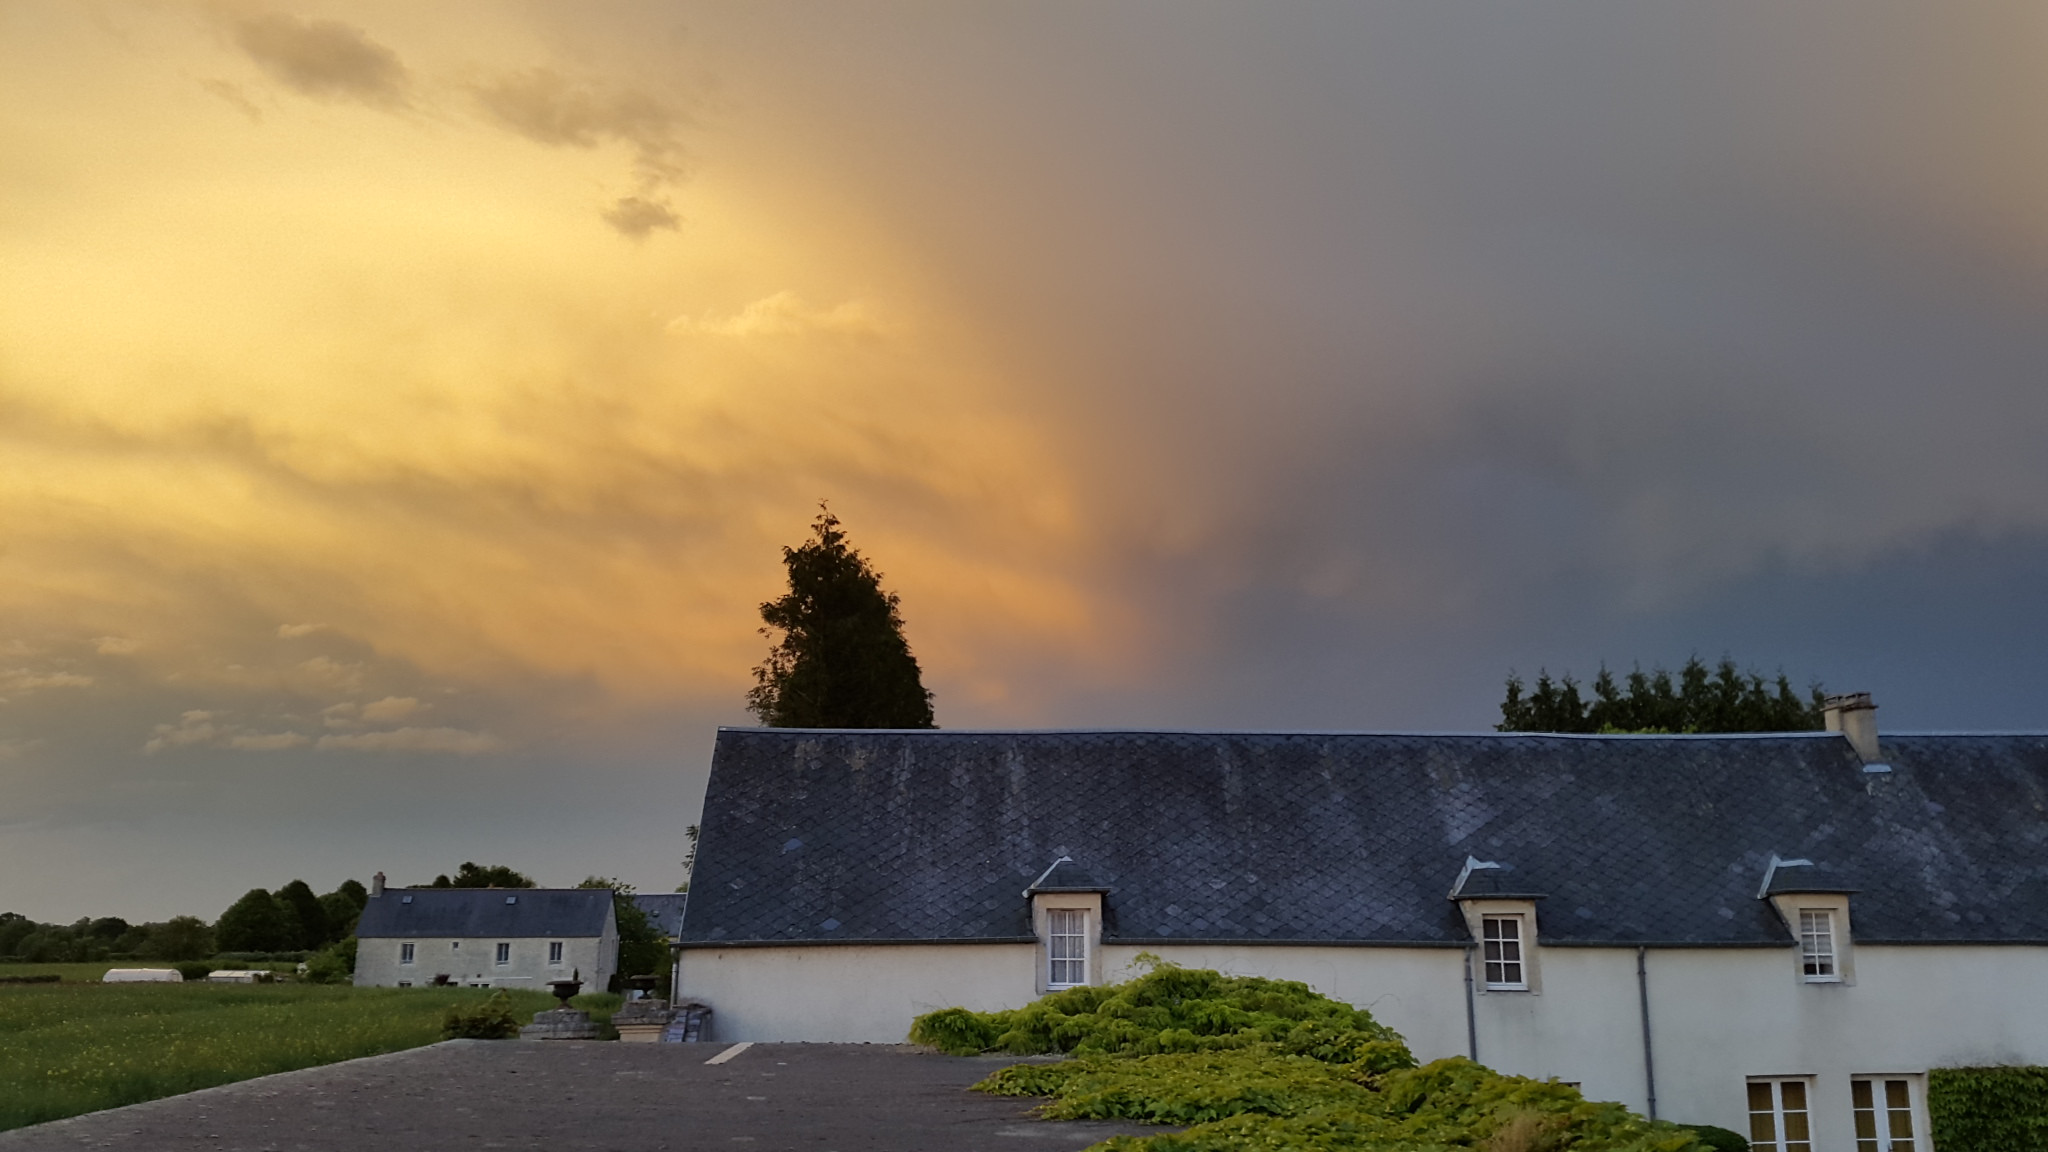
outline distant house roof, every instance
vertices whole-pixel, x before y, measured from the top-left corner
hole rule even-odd
[[[418,888],[389,890],[367,901],[355,933],[360,938],[401,937],[465,938],[597,937],[603,934],[612,910],[612,893],[606,889],[507,889]]]
[[[632,899],[636,906],[647,915],[656,930],[666,937],[673,939],[679,934],[688,900],[688,893],[635,894]]]
[[[1853,915],[1859,942],[2048,941],[2048,735],[1886,736],[1890,772],[1872,774],[1840,734],[1638,737],[1087,732],[831,731],[727,728],[718,734],[684,943],[691,944],[1032,939],[1026,890],[1061,855],[1105,895],[1106,940],[1463,945],[1469,936],[1449,893],[1468,857],[1510,865],[1469,885],[1468,895],[1539,895],[1545,944],[1784,945],[1787,933],[1759,892],[1772,856],[1815,859],[1814,881],[1854,878]]]

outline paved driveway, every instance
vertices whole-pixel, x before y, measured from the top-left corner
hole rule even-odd
[[[497,1149],[728,1152],[983,1152],[1074,1152],[1115,1132],[1148,1132],[1139,1126],[1033,1120],[1032,1101],[964,1091],[968,1085],[1013,1060],[987,1057],[964,1059],[888,1045],[759,1044],[715,1065],[705,1063],[728,1046],[456,1040],[421,1049],[289,1073],[2,1133],[0,1152],[95,1149],[231,1152],[324,1152],[361,1149],[402,1152]]]

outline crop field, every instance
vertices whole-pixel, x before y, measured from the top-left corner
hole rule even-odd
[[[57,984],[0,985],[0,1131],[265,1075],[421,1046],[440,1040],[441,1015],[449,1006],[479,1002],[490,993],[480,989],[359,989],[348,986],[77,983],[69,969],[106,966],[20,966],[21,972],[59,970],[66,980]],[[513,992],[514,1010],[527,1015],[554,1005],[552,998],[540,992]],[[617,1004],[616,996],[578,997],[577,1004],[604,1016]]]

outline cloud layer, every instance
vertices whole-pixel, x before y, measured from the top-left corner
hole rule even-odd
[[[438,870],[505,853],[564,883],[597,872],[669,887],[716,723],[734,723],[760,640],[755,612],[822,497],[899,591],[944,724],[1485,727],[1505,672],[1720,655],[1879,694],[1888,725],[2048,726],[2035,694],[2048,625],[2031,591],[2048,572],[2048,152],[2028,118],[2048,83],[2005,9],[1963,3],[1927,13],[1825,4],[1787,13],[1555,4],[1469,17],[1441,6],[1243,13],[1224,8],[908,12],[620,4],[468,10],[368,2],[304,13],[265,6],[0,11],[0,138],[15,176],[0,192],[0,516],[10,528],[0,567],[0,906],[68,918],[79,901],[125,899],[139,858],[230,900],[250,883]],[[567,822],[619,862],[528,835]],[[76,876],[69,896],[22,886],[26,875]]]

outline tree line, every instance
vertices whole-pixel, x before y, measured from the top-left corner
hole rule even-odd
[[[201,961],[228,954],[295,958],[304,955],[310,979],[334,982],[345,980],[353,973],[356,949],[355,928],[369,897],[364,884],[350,878],[331,892],[317,896],[303,880],[295,879],[275,891],[255,887],[236,900],[212,924],[193,916],[178,916],[163,922],[134,925],[117,917],[83,918],[69,925],[40,923],[14,912],[0,913],[0,960],[36,963],[91,962],[133,959],[164,962]],[[619,970],[623,975],[664,972],[668,963],[667,940],[633,900],[634,887],[615,878],[591,876],[576,886],[611,890],[620,940]],[[453,875],[439,874],[426,888],[536,888],[534,879],[507,866],[464,862]]]
[[[1674,676],[1660,666],[1645,674],[1639,666],[1618,680],[1603,663],[1588,692],[1568,673],[1555,680],[1541,670],[1531,690],[1517,675],[1509,674],[1497,730],[1505,732],[1688,734],[1819,730],[1823,725],[1824,690],[1817,681],[1801,696],[1782,672],[1769,682],[1757,672],[1744,672],[1726,656],[1711,670],[1695,656]]]

